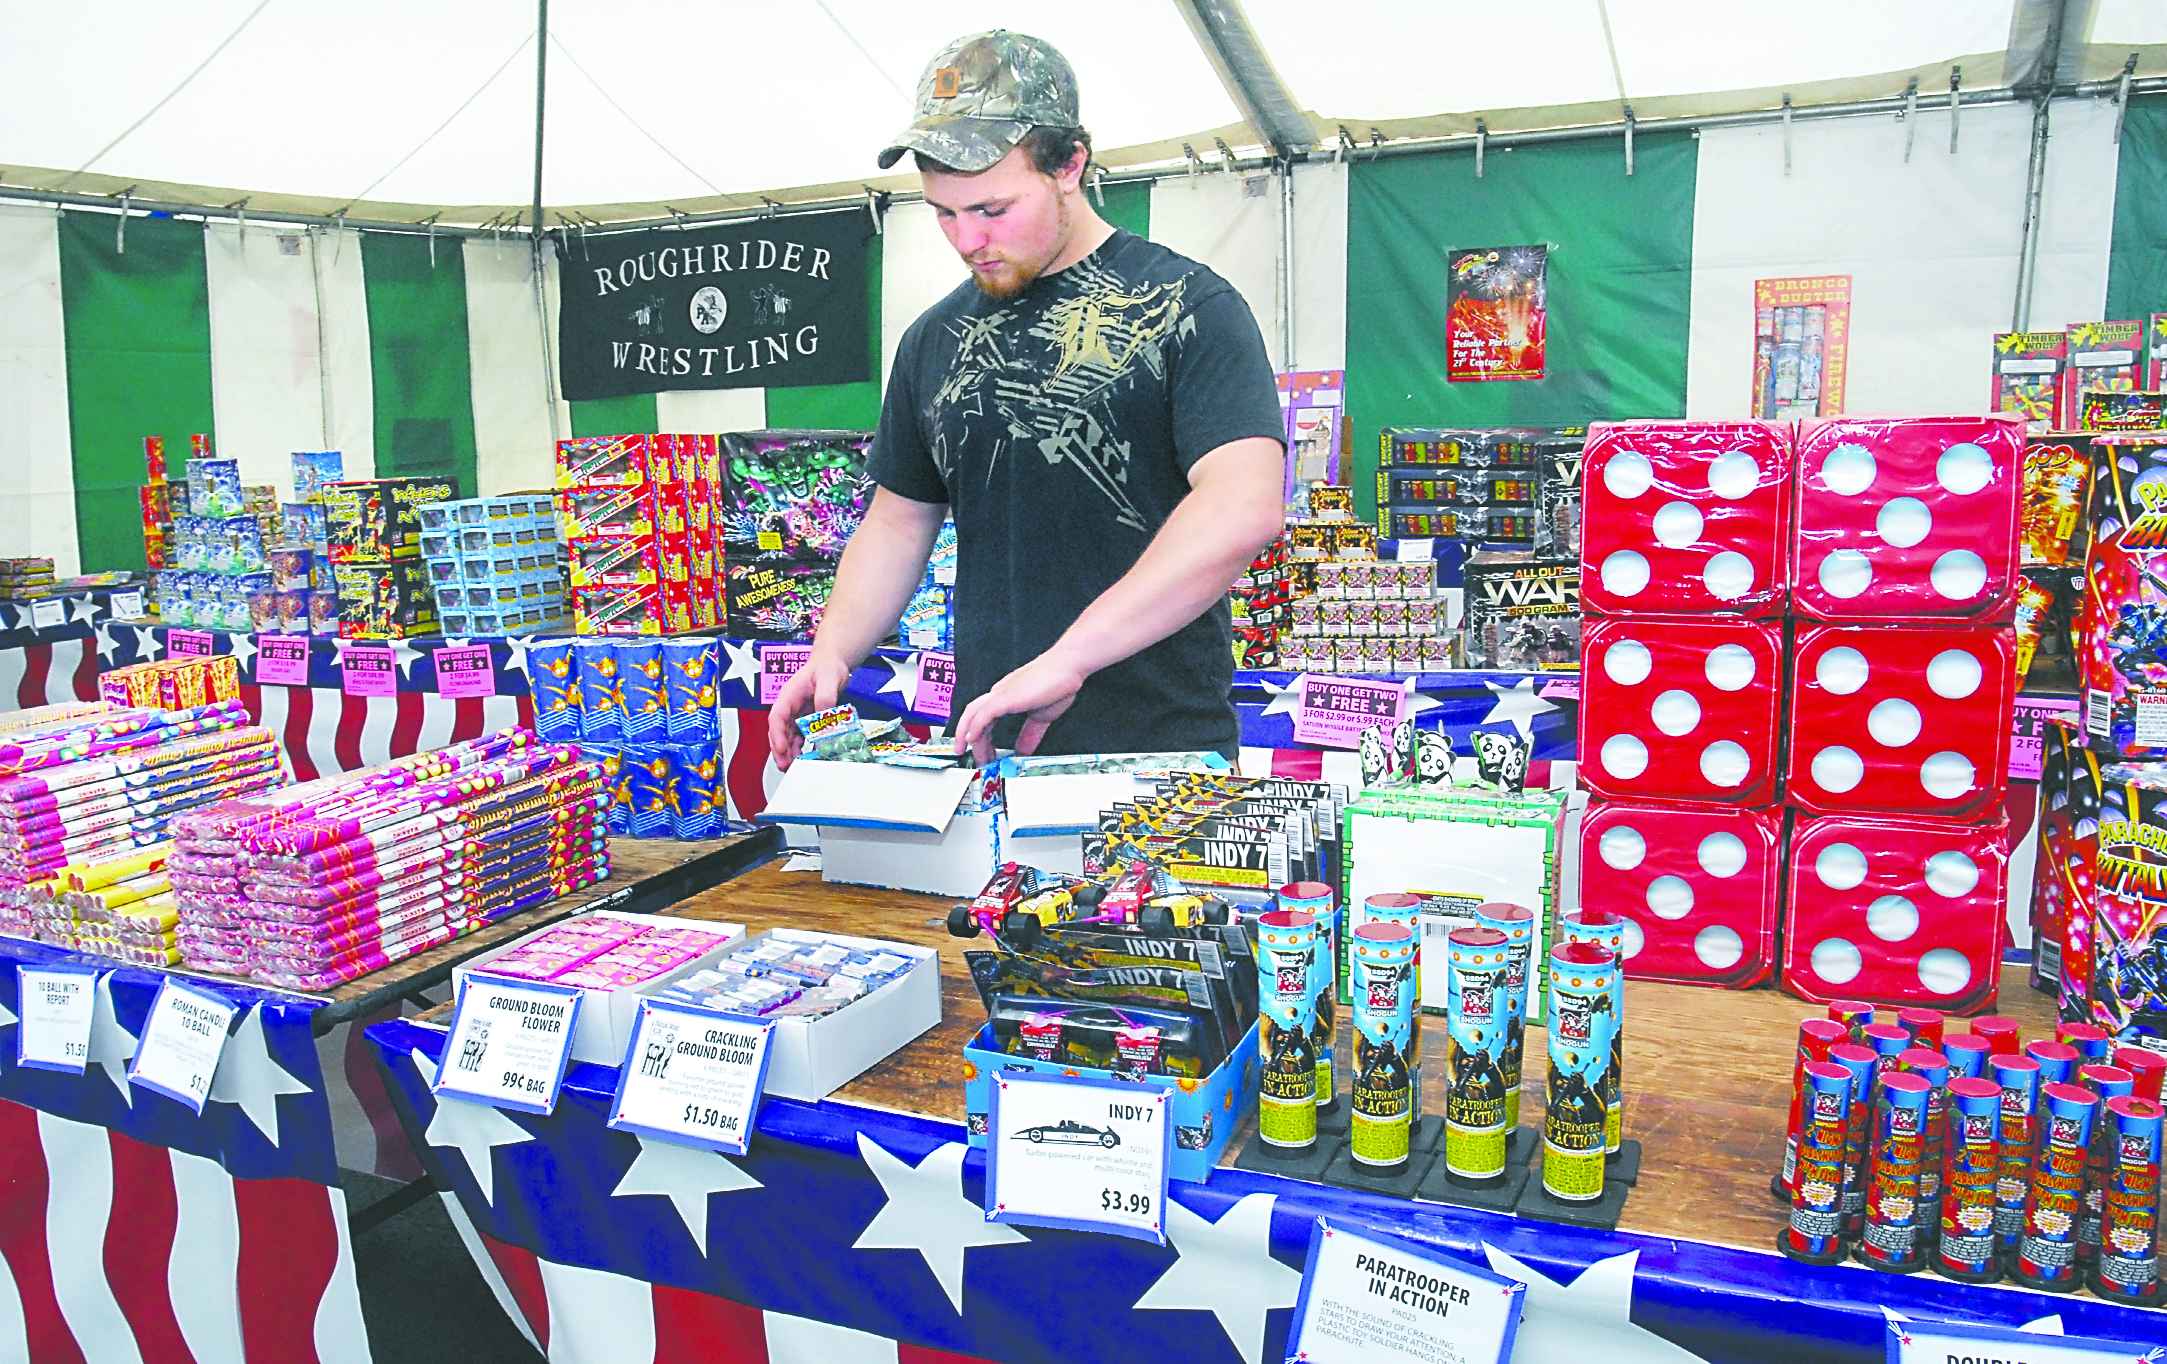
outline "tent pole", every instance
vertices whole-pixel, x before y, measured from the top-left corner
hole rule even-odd
[[[530,263],[540,336],[544,404],[548,414],[552,446],[563,438],[558,401],[558,386],[550,349],[551,342],[544,275],[545,231],[543,217],[543,168],[546,103],[546,57],[548,41],[548,0],[538,0],[537,26],[536,103],[534,143],[534,166]]]
[[[536,90],[532,229],[535,240],[538,244],[544,235],[542,211],[544,136],[546,99],[546,60],[548,33],[547,17],[548,0],[538,0]]]

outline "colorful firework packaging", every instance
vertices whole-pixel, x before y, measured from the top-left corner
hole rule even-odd
[[[1794,1066],[1792,1096],[1787,1132],[1783,1167],[1770,1192],[1781,1202],[1789,1203],[1795,1184],[1799,1135],[1804,1119],[1804,1068],[1809,1064],[1828,1061],[1831,1047],[1844,1039],[1847,1034],[1842,1024],[1824,1018],[1804,1020],[1800,1026]],[[1907,1033],[1903,1039],[1908,1045]]]
[[[1417,1025],[1411,969],[1418,939],[1403,924],[1369,923],[1351,934],[1354,1041],[1354,1073],[1351,1100],[1351,1155],[1362,1166],[1389,1170],[1405,1166],[1408,1159],[1415,1100],[1408,1049]]]
[[[717,511],[716,528],[725,556],[777,551],[837,557],[865,515],[873,489],[864,469],[871,436],[859,431],[770,431],[723,436],[724,503]]]
[[[1624,917],[1604,910],[1581,910],[1561,916],[1566,942],[1591,942],[1611,952],[1621,968],[1613,984],[1611,1053],[1605,1074],[1606,1132],[1606,1152],[1617,1153],[1622,1144],[1623,1019],[1624,1001]],[[1835,1020],[1845,1022],[1852,1043],[1858,1040],[1857,1032],[1847,1020]],[[1871,1007],[1867,1006],[1866,1022],[1871,1022]]]
[[[2063,1022],[2057,1025],[2055,1040],[2073,1048],[2078,1053],[2079,1065],[2103,1062],[2110,1057],[2114,1042],[2104,1030],[2094,1025],[2077,1022]]]
[[[1316,1059],[1316,1094],[1319,1114],[1336,1110],[1335,1040],[1337,1031],[1335,976],[1337,919],[1332,888],[1320,882],[1295,882],[1280,886],[1275,896],[1279,909],[1310,914],[1318,924],[1311,971],[1312,1009],[1311,1045]]]
[[[718,645],[714,639],[670,638],[660,642],[667,712],[666,730],[671,742],[689,742],[713,739],[717,732],[717,691]]]
[[[1969,1282],[1992,1282],[2000,1277],[1994,1228],[2001,1157],[1999,1123],[2003,1091],[1994,1081],[1960,1076],[1949,1081],[1949,1134],[1943,1163],[1942,1198],[1935,1269],[1946,1276]]]
[[[1508,950],[1505,986],[1508,1011],[1505,1047],[1502,1062],[1506,1088],[1505,1122],[1508,1133],[1518,1127],[1525,1038],[1532,961],[1537,932],[1534,914],[1525,907],[1499,902],[1478,905],[1475,914],[1477,924],[1506,934]]]
[[[2167,861],[2167,767],[2152,765],[2107,767],[2093,859],[2088,922],[2088,952],[2074,964],[2090,968],[2082,982],[2081,1016],[2101,1034],[2129,1039],[2167,1036]],[[2092,1059],[2104,1059],[2111,1051],[2073,1042]],[[2167,664],[2148,663],[2144,665],[2167,679]],[[2162,630],[2167,633],[2167,606],[2162,606]],[[2161,735],[2162,754],[2167,754],[2167,735]]]
[[[2118,1046],[2113,1055],[2113,1064],[2131,1073],[2134,1083],[2133,1093],[2138,1097],[2158,1101],[2163,1099],[2163,1081],[2167,1081],[2167,1054],[2133,1046]]]
[[[1447,1020],[1446,1164],[1449,1176],[1468,1182],[1493,1183],[1503,1178],[1509,1131],[1505,1121],[1507,1096],[1503,1059],[1510,1011],[1505,994],[1510,948],[1505,934],[1493,929],[1477,927],[1455,930],[1448,938],[1449,986]]]
[[[1971,1023],[1972,1033],[1987,1039],[1992,1053],[1996,1057],[2018,1055],[2021,1050],[2021,1030],[2016,1020],[1996,1015],[1975,1017]]]
[[[1405,967],[1406,987],[1418,1013],[1423,996],[1420,945],[1422,940],[1421,909],[1424,902],[1420,897],[1399,893],[1381,893],[1365,897],[1365,922],[1397,924],[1409,930],[1417,944],[1417,951]],[[1418,1113],[1422,1111],[1422,1082],[1420,1072],[1421,1041],[1420,1028],[1415,1028],[1410,1035],[1407,1059],[1410,1071],[1414,1109]]]
[[[2090,1143],[2099,1108],[2099,1099],[2087,1090],[2064,1082],[2043,1085],[2039,1108],[2039,1131],[2033,1175],[2027,1200],[2024,1231],[2009,1273],[2026,1287],[2065,1292],[2080,1283],[2077,1240]]]
[[[1830,1048],[1830,1062],[1844,1067],[1852,1079],[1849,1097],[1842,1205],[1844,1213],[1844,1237],[1855,1240],[1863,1231],[1866,1187],[1870,1173],[1872,1115],[1877,1094],[1878,1059],[1870,1049],[1851,1043],[1839,1043]]]
[[[2070,1082],[2079,1058],[2076,1049],[2061,1043],[2037,1040],[2025,1045],[2024,1054],[2039,1066],[2041,1084]]]
[[[1310,1036],[1315,996],[1310,984],[1317,928],[1313,915],[1278,909],[1259,916],[1257,926],[1259,954],[1260,1056],[1261,1061],[1259,1135],[1270,1146],[1303,1151],[1314,1146],[1316,1138],[1316,1065]]]
[[[1996,1056],[1991,1063],[1992,1076],[2002,1095],[1999,1134],[2001,1147],[2000,1166],[1996,1186],[1995,1233],[1999,1251],[2006,1256],[2015,1252],[2022,1234],[2036,1131],[2035,1119],[2040,1083],[2039,1063],[2026,1056]]]
[[[1875,1022],[1875,1006],[1868,1002],[1839,1000],[1829,1003],[1827,1014],[1828,1018],[1841,1024],[1846,1028],[1850,1042],[1857,1044],[1863,1042],[1863,1029]]]
[[[2082,1211],[2078,1222],[2077,1252],[2080,1262],[2090,1262],[2098,1256],[2101,1239],[2102,1202],[2116,1157],[2109,1123],[2103,1113],[2095,1122],[2090,1149],[2086,1164]],[[2104,1102],[2133,1095],[2133,1076],[2118,1067],[2097,1063],[2079,1066],[2077,1083]]]
[[[1987,1063],[1992,1053],[1991,1040],[1972,1034],[1953,1034],[1945,1037],[1940,1050],[1949,1063],[1952,1077],[1980,1079],[1987,1075]]]
[[[1902,1072],[1918,1075],[1932,1086],[1928,1102],[1926,1137],[1920,1180],[1919,1206],[1920,1224],[1931,1231],[1940,1222],[1941,1180],[1943,1160],[1948,1138],[1948,1086],[1950,1071],[1946,1059],[1939,1052],[1916,1046],[1898,1057],[1898,1067]]]
[[[2027,565],[2059,565],[2081,563],[2086,546],[2084,517],[2092,465],[2091,435],[2084,433],[2035,432],[2027,438],[2022,472],[2019,529],[2021,561]]]
[[[2163,1125],[2163,1108],[2158,1102],[2130,1095],[2107,1099],[2104,1118],[2113,1154],[2105,1189],[2101,1248],[2090,1281],[2095,1294],[2122,1302],[2157,1305],[2167,1298],[2161,1282],[2156,1248],[2159,1223]]]
[[[1542,1176],[1544,1191],[1553,1198],[1574,1202],[1599,1201],[1604,1191],[1607,1118],[1606,1083],[1617,1019],[1614,1002],[1620,967],[1616,954],[1598,942],[1569,942],[1552,949],[1547,962],[1548,1012],[1547,1016],[1548,1059]],[[1837,1113],[1834,1135],[1834,1187],[1840,1195],[1845,1140],[1844,1113]],[[1804,1179],[1806,1141],[1802,1134],[1800,1178]],[[1846,1086],[1850,1072],[1833,1067]]]
[[[2167,488],[2167,435],[2154,432],[2141,434],[2108,433],[2095,436],[2087,516],[2090,541],[2085,558],[2085,600],[2081,608],[2087,623],[2087,640],[2079,659],[2087,735],[2103,758],[2154,761],[2167,757],[2167,738],[2148,717],[2155,698],[2167,695],[2167,663],[2157,651],[2167,640],[2167,511],[2160,498]]]
[[[1878,1082],[1864,1227],[1855,1258],[1872,1268],[1908,1274],[1925,1266],[1919,1191],[1924,1170],[1928,1106],[1934,1087],[1919,1076],[1890,1070]]]
[[[1844,1256],[1842,1193],[1849,1117],[1850,1074],[1842,1065],[1816,1061],[1804,1067],[1805,1118],[1801,1128],[1797,1178],[1789,1224],[1778,1239],[1778,1249],[1788,1257],[1814,1264],[1834,1264]],[[1549,1190],[1549,1156],[1546,1148],[1545,1189]]]
[[[1896,1023],[1913,1036],[1915,1046],[1932,1051],[1940,1051],[1945,1029],[1945,1018],[1939,1011],[1922,1008],[1903,1008],[1896,1011]]]

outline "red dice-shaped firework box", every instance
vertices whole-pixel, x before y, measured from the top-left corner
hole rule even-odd
[[[1583,494],[1583,601],[1590,614],[1727,615],[1761,618],[1781,617],[1787,603],[1792,446],[1789,426],[1757,422],[1646,422],[1598,424],[1591,429],[1581,467]]]
[[[1991,823],[1963,824],[1944,820],[1842,815],[1798,819],[1793,828],[1781,974],[1782,988],[1808,1000],[1858,999],[1885,1005],[1921,1005],[1956,1013],[1976,1012],[1996,999],[2007,868],[2007,821],[1998,813]]]
[[[1620,800],[1671,799],[1715,802],[1735,806],[1765,806],[1780,799],[1779,739],[1784,670],[1783,628],[1779,624],[1750,621],[1683,621],[1635,617],[1588,621],[1584,624],[1582,695],[1579,714],[1578,771],[1584,784],[1599,795]]]
[[[1792,607],[1800,615],[1828,621],[1919,620],[2002,622],[2012,618],[2018,584],[2018,517],[2025,428],[2013,414],[1976,417],[1834,418],[1804,424],[1799,431]]]
[[[2013,646],[2009,630],[1915,626],[1802,626],[1794,644],[1786,789],[1792,805],[1817,813],[1852,812],[1966,817],[2001,801],[2007,780],[2011,711],[2015,686]]]
[[[1773,969],[1777,929],[1784,812],[1702,805],[1599,801],[1591,802],[1582,824],[1581,901],[1584,906],[1609,910],[1625,917],[1625,972],[1632,978],[1743,988],[1767,979]]]

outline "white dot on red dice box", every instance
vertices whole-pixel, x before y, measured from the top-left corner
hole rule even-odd
[[[1882,506],[1876,518],[1876,532],[1885,543],[1897,548],[1907,548],[1922,542],[1932,530],[1932,515],[1924,503],[1912,497],[1897,497]]]
[[[1622,939],[1622,953],[1625,958],[1630,959],[1638,955],[1645,945],[1645,934],[1637,922],[1629,916],[1622,916],[1624,920]]]
[[[1708,591],[1719,600],[1732,601],[1744,596],[1754,588],[1754,573],[1751,561],[1737,551],[1723,551],[1711,557],[1703,571],[1703,582]]]
[[[1958,549],[1946,552],[1937,559],[1930,573],[1930,583],[1938,594],[1951,600],[1965,600],[1977,595],[1984,588],[1987,578],[1987,568],[1982,558],[1972,550]]]
[[[1973,443],[1965,442],[1949,446],[1936,463],[1936,481],[1947,491],[1960,495],[1969,495],[1983,490],[1993,478],[1993,460],[1983,448]]]
[[[1855,496],[1866,491],[1873,484],[1877,471],[1872,453],[1858,444],[1846,443],[1837,446],[1823,461],[1821,473],[1824,484],[1832,491],[1843,496]]]
[[[1740,786],[1747,780],[1751,770],[1750,758],[1744,746],[1730,740],[1718,740],[1708,745],[1701,754],[1700,767],[1704,779],[1717,787],[1728,788]]]
[[[1718,832],[1709,835],[1702,840],[1697,849],[1697,860],[1704,871],[1718,878],[1729,878],[1743,869],[1747,860],[1747,849],[1742,839],[1729,832]]]
[[[1812,949],[1810,960],[1811,968],[1816,976],[1830,984],[1841,985],[1853,980],[1863,968],[1863,958],[1857,946],[1842,937],[1833,937],[1823,940]]]
[[[1647,646],[1636,640],[1627,639],[1614,642],[1605,649],[1603,662],[1606,675],[1613,681],[1626,686],[1636,685],[1647,678],[1652,670],[1652,655]]]
[[[1937,654],[1930,662],[1926,671],[1926,679],[1931,690],[1945,699],[1962,699],[1974,693],[1983,679],[1982,665],[1976,656],[1962,649],[1948,649]]]
[[[1899,698],[1890,698],[1877,703],[1868,714],[1868,732],[1876,742],[1886,747],[1899,748],[1906,746],[1918,737],[1922,728],[1922,719],[1915,705]]]
[[[1867,928],[1878,938],[1890,942],[1903,941],[1913,935],[1919,926],[1920,916],[1914,903],[1903,895],[1889,894],[1877,898],[1868,905],[1866,913]]]
[[[1621,779],[1632,779],[1644,772],[1648,764],[1648,754],[1644,742],[1632,735],[1621,734],[1612,736],[1604,742],[1600,751],[1600,759],[1606,772]]]
[[[1962,754],[1951,751],[1942,751],[1932,755],[1921,764],[1920,775],[1921,784],[1928,793],[1938,799],[1954,799],[1974,790],[1976,774],[1974,764]]]
[[[1701,718],[1701,708],[1696,698],[1686,691],[1674,689],[1661,693],[1651,706],[1651,720],[1660,731],[1672,737],[1677,737],[1690,733],[1698,724]]]
[[[1722,499],[1735,501],[1751,493],[1759,480],[1761,470],[1752,456],[1742,451],[1733,450],[1720,455],[1708,466],[1707,483],[1710,491]]]
[[[1694,902],[1692,887],[1683,878],[1673,875],[1666,875],[1657,878],[1649,884],[1646,898],[1649,909],[1659,917],[1669,920],[1684,918],[1691,910]]]
[[[1955,850],[1944,850],[1930,856],[1925,864],[1924,878],[1928,888],[1938,895],[1949,899],[1968,895],[1978,884],[1981,874],[1976,862],[1965,853]]]
[[[1604,831],[1598,841],[1599,855],[1605,864],[1616,870],[1628,871],[1638,866],[1645,857],[1646,845],[1644,837],[1630,825],[1616,825]]]
[[[1611,458],[1604,468],[1603,476],[1605,488],[1614,496],[1624,500],[1635,499],[1647,490],[1653,483],[1653,468],[1645,456],[1635,451],[1622,451]]]
[[[1843,745],[1833,745],[1823,748],[1813,756],[1810,771],[1814,782],[1824,790],[1839,794],[1848,792],[1858,786],[1864,776],[1864,763],[1855,750]]]
[[[1757,667],[1753,654],[1743,646],[1727,642],[1712,649],[1704,661],[1704,675],[1710,684],[1725,692],[1736,692],[1751,684],[1756,674]]]
[[[1868,868],[1867,860],[1859,848],[1849,843],[1833,843],[1822,849],[1816,856],[1815,871],[1818,879],[1829,889],[1843,891],[1855,888],[1864,881]]]
[[[1921,984],[1932,993],[1945,996],[1959,993],[1969,984],[1972,976],[1971,962],[1961,952],[1953,948],[1941,947],[1924,952],[1918,962],[1917,973]]]
[[[1824,653],[1816,664],[1815,679],[1818,685],[1833,693],[1847,695],[1855,693],[1865,686],[1870,676],[1869,666],[1863,654],[1847,646],[1839,646]]]
[[[1872,564],[1863,552],[1855,549],[1836,549],[1822,558],[1817,575],[1821,588],[1832,596],[1842,599],[1854,598],[1865,592],[1871,584],[1873,575]]]
[[[1652,520],[1652,530],[1658,542],[1668,548],[1681,549],[1689,547],[1700,540],[1705,521],[1700,511],[1687,501],[1672,501],[1658,510]]]
[[[1723,925],[1711,925],[1699,931],[1694,940],[1695,957],[1711,970],[1726,970],[1736,965],[1744,956],[1744,945],[1741,937],[1735,930]]]
[[[1650,576],[1648,560],[1636,550],[1616,550],[1604,559],[1600,571],[1604,588],[1620,596],[1630,597],[1637,594],[1647,586]]]

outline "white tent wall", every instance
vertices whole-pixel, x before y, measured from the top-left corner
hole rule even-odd
[[[934,209],[923,203],[896,204],[886,215],[882,234],[881,377],[884,388],[903,334],[919,315],[967,279],[967,271],[940,228]]]
[[[660,433],[685,434],[710,434],[763,429],[766,425],[766,388],[665,392],[656,394],[657,428]]]
[[[60,270],[57,212],[46,208],[0,204],[0,472],[0,523],[5,554],[51,556],[60,575],[81,572],[77,539]]]
[[[1848,273],[1853,278],[1846,410],[1854,414],[1980,411],[1986,401],[1991,335],[2010,328],[2022,242],[2031,118],[2028,106],[2000,105],[1964,110],[1956,154],[1948,153],[1948,114],[1921,110],[1910,162],[1903,160],[1905,126],[1887,115],[1796,122],[1790,131],[1790,172],[1784,173],[1785,132],[1777,125],[1707,130],[1701,135],[1695,208],[1687,415],[1694,419],[1739,418],[1749,411],[1754,353],[1754,282],[1766,278]],[[2042,330],[2099,318],[2104,304],[2116,169],[2112,105],[2104,100],[2055,101],[2030,326]]]
[[[1256,171],[1243,176],[1212,172],[1163,178],[1154,184],[1151,196],[1150,239],[1212,268],[1245,297],[1257,319],[1274,369],[1285,369],[1280,329],[1278,252],[1282,231],[1278,178],[1268,172]]]
[[[1347,234],[1349,166],[1342,161],[1295,167],[1293,236],[1294,354],[1285,360],[1281,368],[1305,370],[1343,370],[1346,363]]]
[[[463,243],[472,408],[476,447],[477,493],[553,487],[554,473],[551,412],[544,365],[545,320],[539,313],[533,271],[534,252],[524,240],[501,246],[487,239],[473,237]],[[555,428],[563,437],[571,434],[569,406],[558,401]],[[545,275],[555,275],[553,253],[545,263]],[[548,319],[549,344],[554,346],[553,319]]]
[[[327,406],[325,444],[313,448],[342,451],[344,477],[363,480],[374,476],[374,391],[365,283],[359,232],[315,228],[310,234],[323,316],[324,360],[323,400]],[[278,481],[290,489],[290,465]]]
[[[291,451],[337,448],[324,444],[323,391],[315,272],[305,231],[257,226],[245,231],[233,223],[210,223],[205,227],[205,260],[217,453],[238,462],[244,484],[274,484],[291,493]]]

